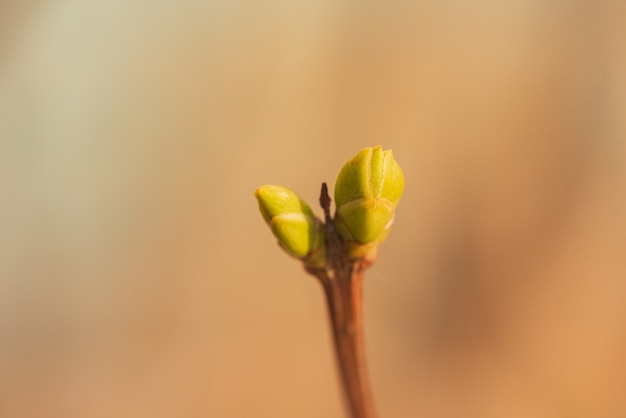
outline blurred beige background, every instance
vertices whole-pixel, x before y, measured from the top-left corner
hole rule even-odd
[[[314,203],[322,180],[331,183],[342,164],[362,147],[379,144],[392,149],[406,173],[407,185],[394,230],[366,281],[366,334],[372,378],[381,417],[475,418],[502,417],[626,417],[626,3],[619,1],[448,1],[388,2],[120,1],[34,1],[0,3],[0,418],[185,417],[344,417],[321,288],[278,248],[258,212],[252,192],[262,183],[286,184]]]

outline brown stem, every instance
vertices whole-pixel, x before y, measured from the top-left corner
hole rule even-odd
[[[340,275],[331,280],[322,281],[328,305],[338,364],[346,397],[352,418],[374,418],[376,414],[366,366],[363,326],[362,289],[364,270],[359,268],[354,268],[344,277]]]
[[[363,327],[363,306],[362,288],[365,269],[371,265],[372,260],[349,260],[342,240],[335,230],[330,214],[330,198],[328,194],[326,184],[322,184],[320,203],[325,213],[325,224],[327,260],[327,267],[308,271],[313,274],[319,279],[324,289],[329,311],[336,354],[344,390],[352,418],[375,418],[376,414],[366,366]]]

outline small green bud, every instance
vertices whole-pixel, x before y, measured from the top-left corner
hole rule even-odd
[[[320,221],[316,218],[308,204],[293,192],[285,187],[273,185],[264,185],[257,189],[255,193],[261,214],[270,227],[273,233],[278,239],[280,246],[289,254],[304,261],[308,265],[320,268],[325,262],[323,227]]]
[[[402,195],[404,187],[404,176],[400,167],[394,158],[391,150],[383,151],[381,145],[371,148],[365,148],[345,164],[338,176],[335,186],[335,202],[337,209],[335,220],[335,225],[339,233],[348,244],[348,250],[351,258],[361,257],[373,250],[386,238],[393,224],[396,207]]]

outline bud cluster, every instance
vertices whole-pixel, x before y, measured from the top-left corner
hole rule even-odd
[[[383,151],[380,145],[372,148],[365,148],[345,164],[337,178],[334,191],[336,211],[333,221],[334,227],[343,240],[349,258],[353,260],[370,256],[385,239],[393,226],[395,211],[404,189],[404,174],[394,158],[391,150]],[[325,265],[326,255],[323,223],[314,215],[309,205],[293,192],[285,187],[266,184],[255,191],[261,213],[284,250],[291,255],[302,260],[307,267],[319,268]]]

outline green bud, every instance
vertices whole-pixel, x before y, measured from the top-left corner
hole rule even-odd
[[[402,195],[404,187],[404,176],[400,167],[394,158],[391,150],[383,151],[381,145],[371,148],[365,148],[345,164],[338,176],[335,186],[335,202],[337,209],[335,220],[335,225],[339,233],[348,244],[348,249],[351,258],[361,257],[372,251],[386,238],[393,224],[396,207]]]
[[[308,265],[316,267],[322,266],[325,261],[324,240],[322,223],[316,218],[308,204],[293,192],[285,187],[273,185],[264,185],[257,189],[255,193],[261,214],[270,227],[273,233],[278,239],[280,246],[289,254],[304,261]]]

